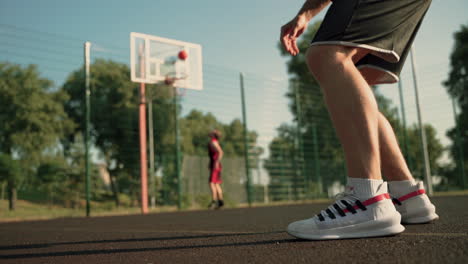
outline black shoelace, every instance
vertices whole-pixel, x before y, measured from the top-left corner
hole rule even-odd
[[[341,217],[345,217],[346,216],[346,212],[336,203],[333,204],[333,205],[328,208],[324,211],[328,217],[332,219],[337,219],[335,213],[330,209],[332,206]],[[357,212],[355,208],[348,202],[345,200],[340,200],[341,203],[345,206],[347,211],[351,212],[352,214],[356,214]],[[356,199],[355,203],[358,208],[364,211],[367,210],[366,206],[362,204],[362,202]],[[325,218],[321,211],[321,213],[317,214],[319,221],[325,221]]]

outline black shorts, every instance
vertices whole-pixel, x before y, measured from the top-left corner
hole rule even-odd
[[[392,83],[397,82],[405,60],[425,14],[430,6],[431,0],[334,0],[313,40],[310,45],[337,45],[364,48],[371,52],[356,63],[358,69],[369,67],[382,72],[382,76],[376,83]]]

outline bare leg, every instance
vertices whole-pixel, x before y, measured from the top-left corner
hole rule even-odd
[[[216,184],[214,183],[210,183],[210,187],[212,195],[212,200],[214,201],[218,200],[217,191]]]
[[[339,139],[344,149],[349,177],[381,180],[378,125],[379,115],[376,101],[372,91],[368,84],[354,64],[353,60],[356,61],[367,52],[356,48],[350,48],[339,46],[319,45],[310,47],[307,53],[308,68],[320,84],[324,94],[326,103]]]
[[[393,181],[411,180],[413,179],[400,148],[394,132],[390,124],[383,114],[379,112],[378,123],[379,143],[380,147],[381,167],[382,173],[386,180]],[[381,73],[373,69],[366,68],[360,71],[367,77],[367,83],[372,86],[379,77]]]
[[[216,185],[216,189],[219,200],[223,200],[223,192],[220,184],[216,184],[215,187]]]
[[[390,124],[386,118],[380,113],[379,118],[379,141],[380,145],[381,165],[382,172],[387,181],[396,181],[409,180],[413,179],[405,160],[403,155],[400,149],[394,132]]]

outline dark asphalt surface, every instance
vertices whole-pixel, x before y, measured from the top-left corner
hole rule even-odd
[[[468,263],[468,196],[433,197],[440,219],[434,223],[422,225],[408,225],[405,232],[397,236],[380,238],[325,241],[308,241],[295,239],[283,231],[289,222],[309,217],[330,204],[328,203],[233,209],[225,209],[217,211],[196,211],[124,216],[85,218],[73,218],[0,224],[0,263],[157,263],[406,263]]]

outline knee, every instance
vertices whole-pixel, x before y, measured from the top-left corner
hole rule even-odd
[[[324,55],[321,51],[323,50],[321,46],[312,46],[310,47],[309,47],[306,53],[306,62],[310,72],[316,77],[321,74],[320,73],[322,63],[321,62],[325,60]]]
[[[309,70],[319,82],[323,76],[328,76],[330,72],[341,72],[345,66],[347,61],[352,62],[350,50],[344,47],[339,46],[318,45],[309,47],[306,54],[306,59]]]

